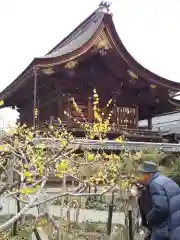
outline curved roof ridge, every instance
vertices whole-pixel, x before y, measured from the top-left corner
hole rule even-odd
[[[72,31],[64,38],[53,48],[48,52],[45,56],[49,55],[56,51],[60,48],[65,46],[66,45],[71,41],[72,41],[72,37],[74,38],[79,35],[79,34],[82,30],[83,29],[89,24],[94,21],[96,21],[96,18],[101,14],[102,16],[102,12],[104,15],[103,9],[101,5],[99,5],[99,7],[91,14],[82,22]]]
[[[88,20],[81,25],[79,27],[76,31],[71,33],[68,39],[61,43],[50,53],[42,58],[46,58],[59,57],[65,55],[74,51],[78,49],[83,46],[86,42],[88,42],[97,30],[101,23],[104,16],[104,12],[95,11],[93,15],[89,16],[91,17],[86,19]]]

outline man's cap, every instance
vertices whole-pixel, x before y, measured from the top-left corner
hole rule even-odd
[[[156,173],[158,170],[157,164],[153,163],[155,162],[148,161],[144,161],[140,166],[139,164],[138,170],[139,172],[146,173]]]

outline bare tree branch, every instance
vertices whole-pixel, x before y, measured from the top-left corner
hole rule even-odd
[[[20,181],[15,181],[13,184],[9,185],[8,183],[3,186],[0,190],[0,195],[4,193],[6,191],[11,190],[16,187],[17,187]]]
[[[77,193],[67,192],[61,193],[56,196],[49,197],[49,198],[38,202],[31,205],[31,207],[34,207],[38,205],[42,204],[46,202],[51,201],[57,198],[66,196],[77,197],[81,197],[96,196],[100,196],[105,194],[113,188],[114,188],[116,184],[113,185],[109,187],[105,190],[99,193]]]
[[[30,209],[31,207],[34,203],[36,200],[38,196],[41,192],[41,191],[44,187],[46,183],[46,178],[41,184],[41,186],[39,190],[38,190],[36,194],[23,209],[9,220],[3,224],[1,225],[0,226],[0,231],[7,229],[8,227],[16,221],[24,214],[28,211],[29,207]]]

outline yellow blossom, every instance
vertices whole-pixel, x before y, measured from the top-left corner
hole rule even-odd
[[[92,161],[94,159],[94,155],[90,153],[87,154],[87,159],[88,161]]]
[[[123,141],[121,136],[115,139],[115,141],[119,143],[121,143]]]

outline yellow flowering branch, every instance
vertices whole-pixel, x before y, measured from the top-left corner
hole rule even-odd
[[[86,121],[87,123],[87,120],[84,115],[82,111],[79,107],[74,98],[71,98],[73,108],[75,109],[78,114],[80,114],[80,115],[85,123]]]

